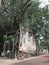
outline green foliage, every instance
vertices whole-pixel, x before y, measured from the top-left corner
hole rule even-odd
[[[39,8],[40,3],[39,2],[38,0],[3,0],[2,5],[1,5],[1,9],[0,9],[0,24],[3,24],[1,26],[3,29],[4,32],[8,30],[9,31],[9,28],[10,30],[13,30],[13,25],[16,26],[20,24],[24,24],[29,27],[29,29],[31,29],[36,39],[39,38],[40,36],[43,36],[44,40],[45,38],[49,38],[49,23],[47,24],[47,20],[49,22],[49,11],[48,11],[48,7],[46,6],[45,8]],[[9,37],[8,38],[5,36],[5,39],[8,40],[10,39],[11,40],[11,37]],[[45,19],[43,20],[43,17],[45,17]],[[45,24],[45,21],[46,21],[46,24]],[[10,29],[11,27],[12,29]],[[18,23],[16,24],[16,23]],[[13,23],[14,23],[14,24]],[[13,25],[12,24],[13,24]],[[17,27],[16,27],[17,28]],[[15,28],[14,29],[15,29]],[[19,28],[18,28],[19,29]],[[2,30],[2,29],[1,29]]]
[[[49,39],[46,39],[42,41],[41,45],[44,46],[49,46]]]
[[[4,35],[3,38],[5,43],[10,44],[13,40],[14,42],[14,38],[11,36]]]

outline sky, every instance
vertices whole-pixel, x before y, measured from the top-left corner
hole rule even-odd
[[[41,0],[39,1],[43,3],[40,4],[40,7],[45,7],[45,5],[48,5],[48,3],[49,5],[48,0]]]
[[[40,0],[38,1],[42,2],[39,7],[43,8],[44,7],[46,6],[44,5],[48,5],[48,3],[49,5],[48,0]],[[0,0],[0,4],[1,4],[1,0]]]

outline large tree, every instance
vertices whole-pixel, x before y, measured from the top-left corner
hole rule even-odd
[[[17,47],[17,51],[18,53],[19,40],[20,36],[19,38],[20,34],[20,24],[22,23],[24,14],[25,14],[29,7],[31,6],[32,2],[31,0],[23,0],[25,1],[21,0],[1,0],[0,14],[1,15],[0,20],[1,27],[2,29],[0,31],[2,31],[3,28],[3,35],[4,34],[8,34],[6,35],[13,34],[14,34],[15,40],[14,41],[14,45],[15,43]],[[17,39],[17,44],[16,42]],[[6,31],[6,32],[5,33],[5,31]],[[16,49],[15,48],[15,50],[16,50]]]
[[[9,34],[14,34],[14,37],[15,37],[15,41],[14,41],[14,44],[16,44],[17,45],[17,49],[18,49],[18,46],[19,46],[19,38],[20,38],[20,24],[26,25],[27,27],[29,27],[29,29],[31,29],[32,30],[32,32],[37,40],[37,38],[40,38],[40,36],[43,36],[45,38],[44,36],[45,36],[45,34],[46,32],[45,32],[45,29],[47,27],[47,25],[45,25],[45,22],[43,21],[43,18],[46,18],[44,20],[46,20],[46,23],[48,18],[46,17],[48,14],[47,14],[47,7],[44,9],[39,7],[40,4],[38,0],[36,1],[35,0],[1,0],[1,7],[0,7],[0,25],[1,25],[1,30],[0,31],[3,31],[3,34],[6,34],[9,35]],[[18,43],[16,44],[16,42]],[[16,41],[17,38],[17,41]],[[5,32],[5,31],[7,31]],[[19,51],[17,50],[17,51]],[[43,33],[44,32],[44,33]]]

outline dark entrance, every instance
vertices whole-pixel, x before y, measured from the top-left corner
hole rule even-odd
[[[3,50],[3,43],[4,45],[3,35],[0,34],[0,57]]]
[[[2,52],[3,50],[3,46],[1,42],[0,45],[0,57]]]

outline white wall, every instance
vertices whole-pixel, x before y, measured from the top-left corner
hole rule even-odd
[[[20,36],[21,40],[20,38],[21,43],[19,44],[22,44],[23,51],[27,52],[31,52],[36,51],[36,45],[35,41],[34,36],[29,36],[29,35],[28,31],[23,31],[22,28],[20,33],[22,34]]]

